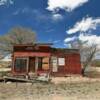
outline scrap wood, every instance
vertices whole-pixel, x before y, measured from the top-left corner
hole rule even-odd
[[[34,82],[35,80],[36,79],[30,80],[30,79],[18,78],[14,77],[4,76],[3,79],[4,81],[8,80],[17,81],[30,82]]]

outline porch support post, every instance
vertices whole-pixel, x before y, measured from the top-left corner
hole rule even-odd
[[[35,57],[35,72],[37,76],[38,64],[38,57]]]
[[[29,58],[27,58],[27,75],[29,71]]]

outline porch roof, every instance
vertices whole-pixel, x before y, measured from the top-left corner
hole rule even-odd
[[[43,46],[50,46],[54,44],[52,43],[31,43],[29,44],[15,44],[12,46],[36,46],[34,45]]]

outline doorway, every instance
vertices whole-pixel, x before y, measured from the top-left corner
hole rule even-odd
[[[30,57],[29,60],[29,72],[35,72],[35,57]]]

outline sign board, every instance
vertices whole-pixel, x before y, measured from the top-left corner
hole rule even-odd
[[[58,58],[58,65],[63,66],[65,65],[65,58]]]
[[[53,72],[57,72],[58,71],[57,58],[58,57],[52,57],[52,70]]]

